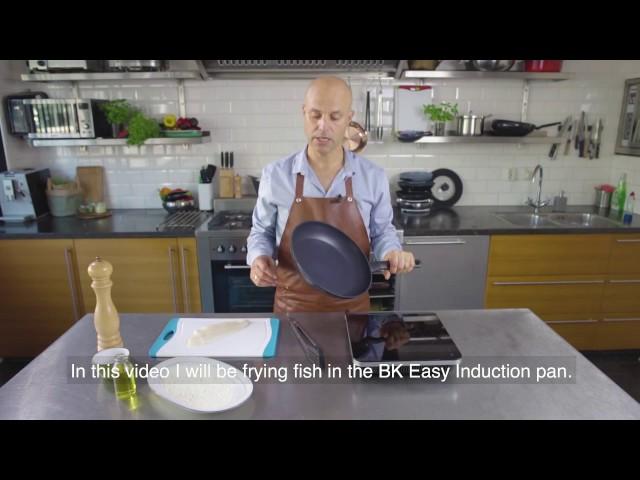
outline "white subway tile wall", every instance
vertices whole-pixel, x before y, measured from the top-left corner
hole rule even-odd
[[[550,145],[504,145],[404,144],[392,140],[393,116],[393,86],[382,85],[385,99],[383,121],[386,128],[384,143],[370,142],[363,155],[384,168],[392,185],[393,194],[398,174],[405,170],[450,168],[461,176],[465,188],[459,205],[521,205],[535,190],[528,178],[537,163],[544,166],[543,197],[550,197],[564,191],[570,204],[591,204],[595,185],[606,182],[615,183],[622,172],[627,172],[631,190],[640,191],[640,158],[614,155],[614,147],[625,79],[640,76],[640,61],[564,61],[564,71],[576,73],[576,80],[557,82],[530,82],[528,121],[539,125],[562,120],[569,115],[578,116],[581,110],[586,110],[592,122],[599,116],[605,122],[600,158],[596,160],[578,158],[573,149],[567,157],[562,149],[554,162],[548,158]],[[180,146],[110,147],[102,148],[30,148],[18,139],[5,140],[10,167],[47,166],[56,175],[73,176],[79,165],[101,165],[105,167],[109,207],[114,208],[161,208],[158,191],[163,186],[186,188],[196,192],[199,168],[208,163],[219,165],[220,151],[235,151],[235,170],[242,175],[259,175],[265,165],[305,146],[301,107],[308,80],[242,80],[185,81],[187,115],[198,118],[203,129],[211,131],[211,143],[184,148]],[[486,81],[441,80],[430,82],[433,101],[457,102],[462,113],[492,114],[493,118],[520,119],[523,82],[518,80]],[[106,99],[125,98],[159,120],[164,113],[178,113],[177,85],[174,81],[80,82],[80,94],[85,97]],[[26,85],[16,80],[23,68],[10,61],[0,61],[14,65],[1,67],[0,90],[3,95],[28,88],[47,91],[52,98],[72,95],[67,85],[53,83]],[[364,123],[366,91],[380,88],[378,83],[352,79],[355,120]],[[254,192],[249,182],[245,182],[245,193]]]

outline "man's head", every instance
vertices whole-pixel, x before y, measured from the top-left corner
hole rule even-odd
[[[327,76],[318,78],[312,81],[307,90],[303,104],[304,124],[304,129],[308,140],[309,148],[321,155],[326,155],[342,147],[344,141],[346,130],[353,116],[352,105],[352,96],[351,89],[344,80],[336,77]]]

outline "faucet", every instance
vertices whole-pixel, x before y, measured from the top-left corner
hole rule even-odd
[[[541,201],[541,197],[543,176],[543,168],[539,163],[535,168],[532,174],[532,183],[535,183],[536,175],[539,171],[538,191],[537,196],[537,201],[534,202],[529,196],[526,204],[534,208],[534,214],[539,214],[539,209],[548,205],[549,205],[550,201],[548,200]]]

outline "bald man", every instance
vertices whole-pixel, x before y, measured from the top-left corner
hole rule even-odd
[[[383,169],[344,148],[345,135],[353,116],[351,89],[342,79],[335,77],[322,77],[312,81],[307,90],[302,108],[307,145],[303,150],[268,165],[262,173],[257,203],[253,213],[253,224],[247,243],[247,265],[251,266],[251,279],[258,287],[276,287],[274,309],[276,313],[303,312],[370,311],[368,292],[352,299],[340,299],[325,293],[307,283],[297,269],[291,254],[291,235],[296,226],[307,221],[321,221],[337,227],[351,238],[368,258],[372,250],[375,258],[390,261],[390,270],[385,272],[385,278],[389,278],[391,274],[411,271],[416,263],[411,252],[403,252],[394,226],[388,181]]]

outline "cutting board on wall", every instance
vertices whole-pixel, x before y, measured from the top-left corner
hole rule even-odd
[[[425,85],[420,86],[414,85],[399,86],[395,89],[394,128],[396,132],[405,131],[426,131],[428,126],[427,118],[423,112],[423,105],[427,105],[432,103],[431,92],[432,87]]]
[[[83,193],[83,203],[85,204],[103,202],[104,200],[104,170],[102,166],[79,166],[76,171],[78,180]]]
[[[260,357],[267,358],[275,356],[280,320],[275,318],[173,318],[167,324],[149,349],[149,356],[154,358],[161,357],[192,356],[219,357]],[[242,329],[218,335],[203,344],[190,346],[189,341],[197,330],[212,325],[248,321],[248,326]]]

